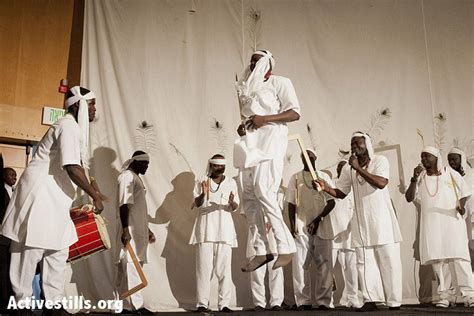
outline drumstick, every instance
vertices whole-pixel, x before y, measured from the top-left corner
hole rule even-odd
[[[135,268],[137,271],[141,281],[141,283],[134,287],[121,294],[120,294],[119,298],[122,300],[142,289],[146,287],[148,284],[148,282],[146,278],[142,268],[136,255],[133,249],[130,244],[130,240],[126,245],[126,249],[129,253],[132,260]]]

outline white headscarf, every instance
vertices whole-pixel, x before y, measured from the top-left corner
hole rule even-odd
[[[68,108],[73,105],[79,102],[78,114],[77,117],[78,123],[80,130],[80,149],[81,159],[83,166],[88,167],[88,158],[89,126],[89,114],[87,100],[95,99],[96,95],[91,91],[84,95],[82,95],[79,86],[75,86],[70,89],[70,92],[74,95],[66,99],[65,103]]]
[[[466,173],[470,167],[467,163],[467,161],[466,154],[459,148],[455,147],[451,149],[448,154],[457,154],[461,156],[461,164],[462,170]]]
[[[207,167],[206,170],[206,175],[209,176],[210,176],[210,166],[211,164],[218,165],[226,165],[226,159],[224,158],[210,158],[208,161]]]
[[[437,157],[437,171],[440,172],[442,171],[443,165],[441,154],[438,148],[431,146],[426,146],[422,151],[423,154],[423,152],[428,153],[436,157]]]
[[[370,136],[366,133],[360,132],[355,132],[354,134],[353,132],[352,138],[357,137],[364,137],[366,146],[368,153],[369,159],[372,159],[374,156],[374,151],[372,143]]]
[[[122,166],[122,171],[123,171],[127,170],[133,161],[150,161],[150,157],[146,152],[145,154],[141,154],[137,155],[126,161],[125,162]]]
[[[246,67],[239,83],[240,90],[238,94],[251,97],[259,90],[264,81],[266,75],[270,68],[274,69],[275,65],[275,61],[270,51],[265,52],[261,50],[257,50],[251,55],[260,55],[262,56],[257,62],[253,71],[250,69],[250,65]]]

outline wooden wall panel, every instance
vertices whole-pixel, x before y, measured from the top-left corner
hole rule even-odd
[[[0,56],[0,113],[0,137],[22,136],[24,140],[39,140],[48,127],[41,125],[42,106],[63,107],[63,95],[57,92],[60,79],[66,78],[67,73],[74,0],[0,0]],[[18,126],[11,122],[21,122]]]

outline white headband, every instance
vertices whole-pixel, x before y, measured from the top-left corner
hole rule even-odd
[[[461,159],[461,166],[464,172],[467,172],[467,168],[468,170],[470,168],[467,162],[466,154],[459,148],[455,147],[451,149],[448,154],[456,154],[460,155]]]
[[[355,132],[354,134],[353,132],[352,138],[357,137],[364,137],[366,146],[368,153],[369,158],[372,159],[374,156],[374,150],[373,148],[371,139],[369,135],[365,133],[359,132]]]
[[[89,113],[87,101],[96,98],[95,94],[91,91],[84,95],[82,95],[79,86],[75,86],[70,89],[70,92],[74,95],[66,99],[65,103],[68,108],[79,101],[79,106],[77,115],[77,119],[80,131],[80,148],[81,160],[84,167],[88,166],[88,157],[89,129]]]
[[[147,153],[143,154],[137,155],[126,161],[125,162],[122,166],[122,171],[127,170],[133,161],[150,161],[150,156]]]
[[[436,157],[437,157],[437,171],[441,171],[443,167],[443,164],[441,155],[440,151],[436,147],[430,146],[426,146],[422,151],[423,154],[423,152],[428,153]]]
[[[218,165],[226,165],[226,159],[222,158],[212,158],[207,161],[211,164]]]

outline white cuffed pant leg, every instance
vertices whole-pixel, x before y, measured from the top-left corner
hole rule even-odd
[[[450,290],[451,285],[451,281],[458,286],[464,301],[466,302],[470,302],[474,300],[473,282],[472,277],[471,264],[469,261],[458,259],[451,259],[449,260],[442,260],[431,265],[438,281],[438,293],[441,299],[449,299],[452,294]],[[448,265],[448,261],[450,270],[451,280],[447,280],[446,268]]]
[[[277,162],[274,160],[260,162],[257,166],[245,169],[242,173],[243,195],[242,199],[250,230],[255,236],[256,243],[254,247],[257,255],[262,255],[269,252],[268,245],[265,235],[265,225],[258,220],[259,217],[253,214],[264,211],[272,227],[272,230],[276,241],[278,254],[290,254],[296,252],[295,244],[292,236],[283,218],[282,211],[279,205],[277,196],[282,177],[283,167],[283,161]],[[265,245],[265,253],[262,252]]]
[[[124,258],[119,262],[118,267],[117,282],[118,294],[122,293],[136,286],[141,283],[141,280],[133,262],[127,262],[127,258]],[[123,300],[123,309],[128,310],[134,311],[140,309],[144,307],[144,300],[141,291],[138,291]],[[142,263],[139,264],[143,267]]]
[[[305,263],[308,259],[309,251],[309,238],[306,234],[301,234],[295,239],[296,249],[296,253],[292,261],[293,283],[295,301],[297,306],[306,305],[312,305],[311,296],[311,289],[312,287],[311,282],[311,274],[309,269],[304,269],[303,267]]]
[[[264,255],[270,252],[265,226],[263,210],[261,205],[255,194],[254,183],[253,185],[255,168],[246,168],[241,174],[243,188],[242,195],[242,204],[249,228],[249,235],[248,237],[252,244],[256,255],[259,256]]]
[[[271,261],[271,262],[256,270],[251,272],[250,274],[252,297],[253,302],[254,306],[259,306],[265,308],[267,304],[266,303],[265,276],[268,271],[268,276],[270,296],[270,307],[276,306],[280,306],[283,302],[284,298],[284,279],[283,268],[279,268],[273,271],[273,267],[275,260]]]
[[[32,296],[32,283],[36,270],[37,264],[42,261],[42,272],[43,288],[45,299],[53,301],[58,301],[62,299],[64,295],[65,276],[66,266],[66,261],[68,257],[68,248],[57,250],[52,250],[29,247],[13,241],[10,248],[11,254],[10,277],[16,300],[23,300]]]
[[[206,242],[197,244],[196,259],[197,302],[197,307],[209,307],[209,301],[211,284],[211,280],[214,272],[218,280],[218,307],[220,311],[224,307],[229,307],[231,298],[232,284],[231,267],[232,253],[232,249],[230,245],[222,243]]]
[[[401,305],[402,299],[402,269],[400,255],[400,247],[398,242],[390,244],[367,247],[367,249],[360,247],[356,249],[358,274],[364,301],[365,302],[384,300],[383,295],[379,295],[379,289],[377,285],[379,279],[381,279],[386,303],[388,307],[396,307]],[[370,257],[363,258],[369,248],[373,253],[375,261],[370,260]],[[373,273],[378,269],[380,273]]]
[[[344,282],[344,289],[340,300],[340,304],[347,307],[359,307],[360,305],[358,297],[358,280],[356,262],[356,254],[354,250],[346,249],[333,249],[333,269],[335,265],[337,259],[341,266]]]
[[[332,248],[332,240],[322,239],[314,235],[313,240],[314,249],[313,252],[313,261],[316,265],[315,286],[315,301],[318,306],[325,306],[331,308],[333,307],[332,301],[333,279],[333,271]]]

